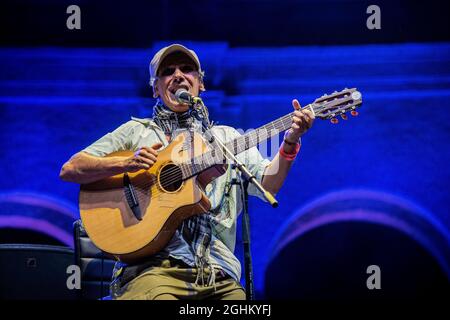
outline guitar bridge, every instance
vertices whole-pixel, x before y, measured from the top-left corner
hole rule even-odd
[[[123,179],[124,191],[127,202],[131,210],[136,218],[140,221],[142,220],[142,215],[139,204],[138,200],[137,195],[127,173],[125,173]]]

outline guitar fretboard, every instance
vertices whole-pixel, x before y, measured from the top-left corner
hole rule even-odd
[[[247,133],[223,144],[232,151],[235,156],[251,148],[256,146],[262,142],[290,128],[292,123],[293,112],[292,112],[267,124]],[[203,171],[217,164],[226,163],[225,154],[222,150],[213,148],[212,150],[205,153],[200,156],[193,157],[190,162],[181,163],[179,166],[181,168],[183,175],[183,180],[187,179],[198,174]],[[306,108],[312,107],[314,111],[316,105],[312,104],[305,107]]]

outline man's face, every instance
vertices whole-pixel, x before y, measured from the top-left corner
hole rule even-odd
[[[154,85],[154,89],[155,97],[160,97],[166,106],[175,112],[186,112],[190,107],[186,104],[181,104],[176,100],[175,93],[178,89],[182,88],[185,89],[194,96],[198,96],[200,91],[204,91],[204,86],[196,67],[195,62],[190,59],[187,55],[181,52],[174,52],[166,57],[162,62],[158,70],[157,79]]]

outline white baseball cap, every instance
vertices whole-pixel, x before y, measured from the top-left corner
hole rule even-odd
[[[203,77],[204,73],[201,69],[201,65],[198,57],[195,52],[180,44],[173,44],[159,50],[154,56],[151,61],[149,66],[150,78],[150,84],[152,87],[157,77],[157,73],[160,66],[163,60],[170,54],[177,51],[182,52],[188,56],[188,57],[194,61],[197,67],[197,70]]]

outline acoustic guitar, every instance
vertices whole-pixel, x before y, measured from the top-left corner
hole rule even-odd
[[[211,204],[204,192],[205,187],[214,179],[225,173],[226,169],[223,153],[204,139],[200,133],[186,131],[186,133],[178,135],[168,146],[159,152],[157,161],[151,168],[131,173],[125,173],[80,186],[79,203],[81,220],[90,238],[98,248],[122,261],[130,263],[155,254],[166,246],[183,220],[195,215],[206,213],[211,208]],[[356,109],[362,104],[362,95],[355,87],[321,97],[305,107],[313,110],[317,119],[329,119],[336,124],[338,115],[346,120],[346,112],[357,115]],[[293,113],[290,113],[259,128],[226,142],[225,145],[236,155],[249,149],[291,127]],[[119,151],[106,156],[133,156],[133,151]]]

